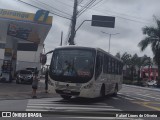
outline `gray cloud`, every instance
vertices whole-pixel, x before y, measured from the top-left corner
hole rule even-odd
[[[101,3],[91,9],[88,10],[79,17],[77,21],[77,27],[79,26],[82,21],[87,19],[91,19],[92,15],[95,14],[100,15],[115,16],[116,18],[115,28],[114,29],[98,27],[92,27],[90,22],[85,22],[82,26],[78,31],[76,35],[75,41],[77,45],[96,47],[98,47],[108,51],[108,42],[109,36],[101,33],[101,31],[104,31],[108,33],[121,33],[119,34],[111,37],[111,52],[112,54],[116,54],[117,52],[124,53],[122,52],[127,52],[133,54],[138,53],[141,57],[145,54],[152,57],[152,53],[150,47],[149,47],[143,52],[141,52],[137,45],[144,37],[142,33],[142,27],[146,26],[150,26],[154,24],[153,17],[151,16],[155,15],[159,17],[160,6],[160,0],[103,0]],[[51,29],[45,41],[45,45],[46,51],[48,51],[53,49],[60,44],[60,36],[62,30],[64,34],[63,41],[67,35],[69,26],[70,25],[70,21],[53,15],[53,24]],[[37,9],[34,8],[15,1],[16,0],[1,0],[1,8],[29,12],[35,13]],[[55,0],[49,1],[51,0],[45,0],[45,5],[48,4],[53,7],[67,13],[71,15],[72,14],[73,0],[62,0],[64,1]],[[32,1],[26,1],[44,8],[47,8],[46,6],[44,5],[38,4]],[[64,17],[69,17],[68,15],[64,14],[62,14],[66,16]],[[44,2],[43,0],[38,0],[43,2]],[[48,8],[51,9],[49,6]],[[51,58],[51,56],[48,57]]]

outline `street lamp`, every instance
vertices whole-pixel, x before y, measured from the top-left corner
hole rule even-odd
[[[110,54],[110,40],[112,35],[116,35],[121,33],[116,33],[112,34],[101,31],[102,33],[110,35],[109,36],[109,47],[108,51]]]

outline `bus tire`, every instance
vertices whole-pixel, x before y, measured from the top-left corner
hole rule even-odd
[[[115,98],[117,96],[118,88],[118,84],[116,84],[113,95]]]
[[[105,85],[103,84],[101,88],[101,89],[100,93],[101,97],[105,97]]]
[[[72,96],[62,95],[61,96],[62,98],[66,100],[69,100],[71,97]]]

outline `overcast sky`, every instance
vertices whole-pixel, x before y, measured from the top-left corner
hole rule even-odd
[[[153,18],[153,15],[157,16],[157,18],[160,18],[160,0],[106,0],[100,1],[102,0],[96,0],[102,2],[84,12],[77,20],[77,28],[83,20],[91,20],[92,15],[115,16],[116,20],[115,21],[115,28],[92,27],[90,22],[85,22],[82,26],[77,32],[75,39],[76,46],[77,45],[83,46],[98,47],[108,51],[109,41],[109,35],[101,33],[101,31],[112,34],[120,33],[116,35],[112,35],[111,40],[111,45],[110,52],[114,55],[119,51],[122,55],[125,51],[133,55],[133,54],[137,53],[139,56],[143,56],[145,54],[152,57],[152,52],[149,46],[144,52],[141,52],[139,47],[137,46],[140,41],[145,37],[142,33],[142,28],[145,26],[152,26],[156,24]],[[45,41],[45,51],[47,52],[54,49],[57,45],[59,47],[61,35],[62,30],[64,34],[63,41],[63,45],[65,45],[66,37],[67,36],[70,23],[70,20],[69,20],[50,14],[53,18],[53,22],[52,27]],[[24,0],[24,1],[39,7],[45,9],[49,10],[53,12],[57,10],[60,10],[59,14],[65,17],[71,17],[73,8],[74,0]],[[12,10],[28,12],[34,13],[38,10],[36,8],[29,6],[16,0],[0,0],[0,9],[8,9]],[[83,0],[83,2],[78,6],[79,10],[88,0]],[[42,2],[45,3],[46,4],[42,4]]]

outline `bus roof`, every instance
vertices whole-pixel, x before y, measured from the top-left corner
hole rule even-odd
[[[122,60],[118,58],[107,52],[100,48],[89,47],[83,46],[70,45],[68,46],[59,46],[55,48],[55,50],[58,49],[66,49],[75,48],[84,49],[97,50],[102,52],[115,59],[119,61],[124,62]]]

